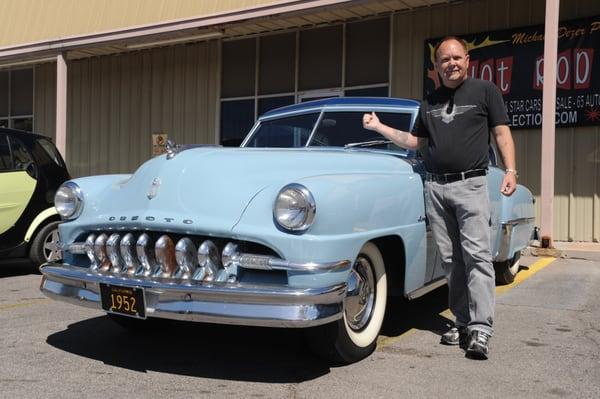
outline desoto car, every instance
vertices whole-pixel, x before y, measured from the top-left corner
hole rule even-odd
[[[257,121],[240,148],[222,148],[214,146],[170,146],[167,154],[145,162],[134,174],[87,177],[66,182],[56,195],[56,206],[64,221],[60,227],[64,264],[47,263],[42,268],[41,290],[49,297],[104,311],[123,325],[145,321],[130,319],[163,318],[205,322],[307,329],[310,345],[321,355],[341,363],[357,361],[373,351],[383,321],[388,295],[401,295],[414,299],[445,283],[425,217],[422,162],[416,154],[394,146],[375,133],[362,129],[361,119],[364,111],[375,111],[384,122],[408,131],[415,122],[419,105],[416,101],[395,99],[340,98],[293,105],[268,112]],[[502,197],[498,190],[491,190],[493,253],[500,281],[508,282],[517,271],[520,251],[527,245],[534,229],[533,197],[528,189],[520,185],[512,197]],[[491,187],[499,187],[504,172],[496,166],[493,148],[488,177]]]
[[[58,226],[60,218],[54,206],[54,195],[61,184],[70,178],[64,161],[54,145],[47,137],[19,130],[0,128],[0,260],[29,257],[36,266],[48,261],[58,261],[61,257],[58,238]]]

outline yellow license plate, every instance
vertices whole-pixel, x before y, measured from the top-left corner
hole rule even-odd
[[[145,298],[143,288],[137,287],[127,287],[100,283],[100,288],[102,307],[107,312],[139,318],[146,318],[145,309]]]

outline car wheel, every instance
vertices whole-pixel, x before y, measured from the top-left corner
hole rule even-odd
[[[512,283],[519,270],[520,262],[520,250],[512,258],[502,262],[494,262],[495,273],[496,279],[496,283],[500,285],[504,285]]]
[[[383,322],[387,299],[387,281],[385,267],[382,255],[376,245],[372,243],[366,243],[362,248],[353,266],[348,279],[347,294],[345,300],[343,317],[335,322],[308,330],[309,344],[316,354],[334,362],[344,364],[355,362],[371,354],[375,350],[377,338]]]
[[[44,263],[58,261],[62,259],[62,252],[59,246],[59,238],[58,229],[59,221],[53,221],[42,227],[35,236],[31,245],[29,255],[32,262],[36,265],[40,265]]]

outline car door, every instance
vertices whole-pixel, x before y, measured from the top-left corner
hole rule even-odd
[[[32,175],[32,171],[35,167],[31,156],[23,144],[16,140],[10,139],[6,133],[0,133],[0,245],[0,249],[9,248],[19,243],[24,237],[6,237],[5,234],[14,227],[25,211],[32,197],[35,190],[37,181]]]

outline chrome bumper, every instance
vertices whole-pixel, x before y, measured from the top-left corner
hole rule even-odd
[[[346,292],[346,284],[341,284],[323,288],[293,288],[285,286],[261,285],[252,285],[237,283],[221,283],[140,277],[131,278],[115,275],[98,273],[85,268],[63,264],[48,263],[40,267],[42,278],[40,289],[47,297],[95,309],[102,309],[99,283],[144,288],[146,304],[146,316],[180,320],[226,324],[279,327],[309,327],[328,323],[342,317],[343,302]]]
[[[531,240],[535,228],[534,223],[536,219],[532,217],[530,218],[521,218],[508,221],[502,222],[501,227],[501,235],[499,247],[493,261],[504,261],[510,259],[514,256],[515,242],[519,242],[523,246],[527,246]],[[527,228],[529,225],[531,229]]]

